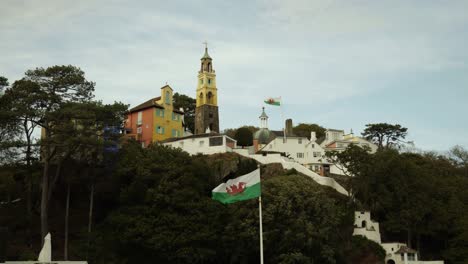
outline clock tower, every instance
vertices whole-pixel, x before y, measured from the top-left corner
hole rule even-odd
[[[195,125],[195,134],[202,134],[208,131],[211,132],[219,133],[219,120],[217,99],[216,75],[212,63],[212,58],[208,55],[207,44],[205,41],[205,51],[204,55],[201,59],[201,66],[198,75],[198,81],[196,93]]]

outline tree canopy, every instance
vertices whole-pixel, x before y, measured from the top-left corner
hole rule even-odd
[[[377,123],[375,124],[367,124],[365,129],[362,133],[363,137],[377,145],[379,149],[395,147],[402,143],[406,143],[402,140],[404,140],[407,134],[408,129],[398,124]]]
[[[242,146],[252,146],[253,144],[253,135],[251,131],[246,127],[242,127],[238,129],[237,129],[235,133],[234,137],[237,141],[237,145]]]
[[[307,137],[310,141],[311,133],[312,131],[316,133],[316,137],[317,139],[325,136],[325,131],[327,130],[323,127],[317,124],[300,123],[296,126],[293,127],[293,133],[297,136],[303,137]]]
[[[188,128],[193,134],[195,127],[195,116],[196,100],[193,98],[183,94],[175,93],[173,96],[174,103],[174,107],[177,109],[182,108],[184,112],[184,119],[185,127]]]

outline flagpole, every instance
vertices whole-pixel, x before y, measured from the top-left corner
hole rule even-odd
[[[259,217],[260,235],[260,264],[262,264],[264,263],[263,252],[263,241],[262,218],[262,207],[261,196],[259,196]]]
[[[287,141],[286,140],[286,125],[285,121],[286,122],[284,118],[283,103],[282,97],[280,95],[279,99],[280,97],[280,106],[281,118],[283,122],[283,142]]]
[[[260,264],[262,264],[264,263],[263,250],[263,236],[262,219],[262,207],[261,194],[258,199],[259,203],[259,221],[260,245]],[[258,169],[260,170],[260,165],[258,165]]]

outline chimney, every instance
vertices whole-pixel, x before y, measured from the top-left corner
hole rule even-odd
[[[310,140],[311,142],[315,142],[317,138],[316,137],[316,132],[315,131],[311,131],[311,135]]]
[[[286,136],[293,136],[293,126],[292,119],[287,119],[285,125],[285,130]]]

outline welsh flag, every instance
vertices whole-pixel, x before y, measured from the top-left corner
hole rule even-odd
[[[247,174],[234,179],[229,180],[225,183],[221,184],[212,190],[212,199],[220,202],[224,204],[234,203],[234,202],[246,200],[258,197],[261,195],[260,174],[260,168],[254,171]]]
[[[273,98],[271,97],[263,101],[267,104],[271,105],[280,106],[281,104],[281,97]]]

